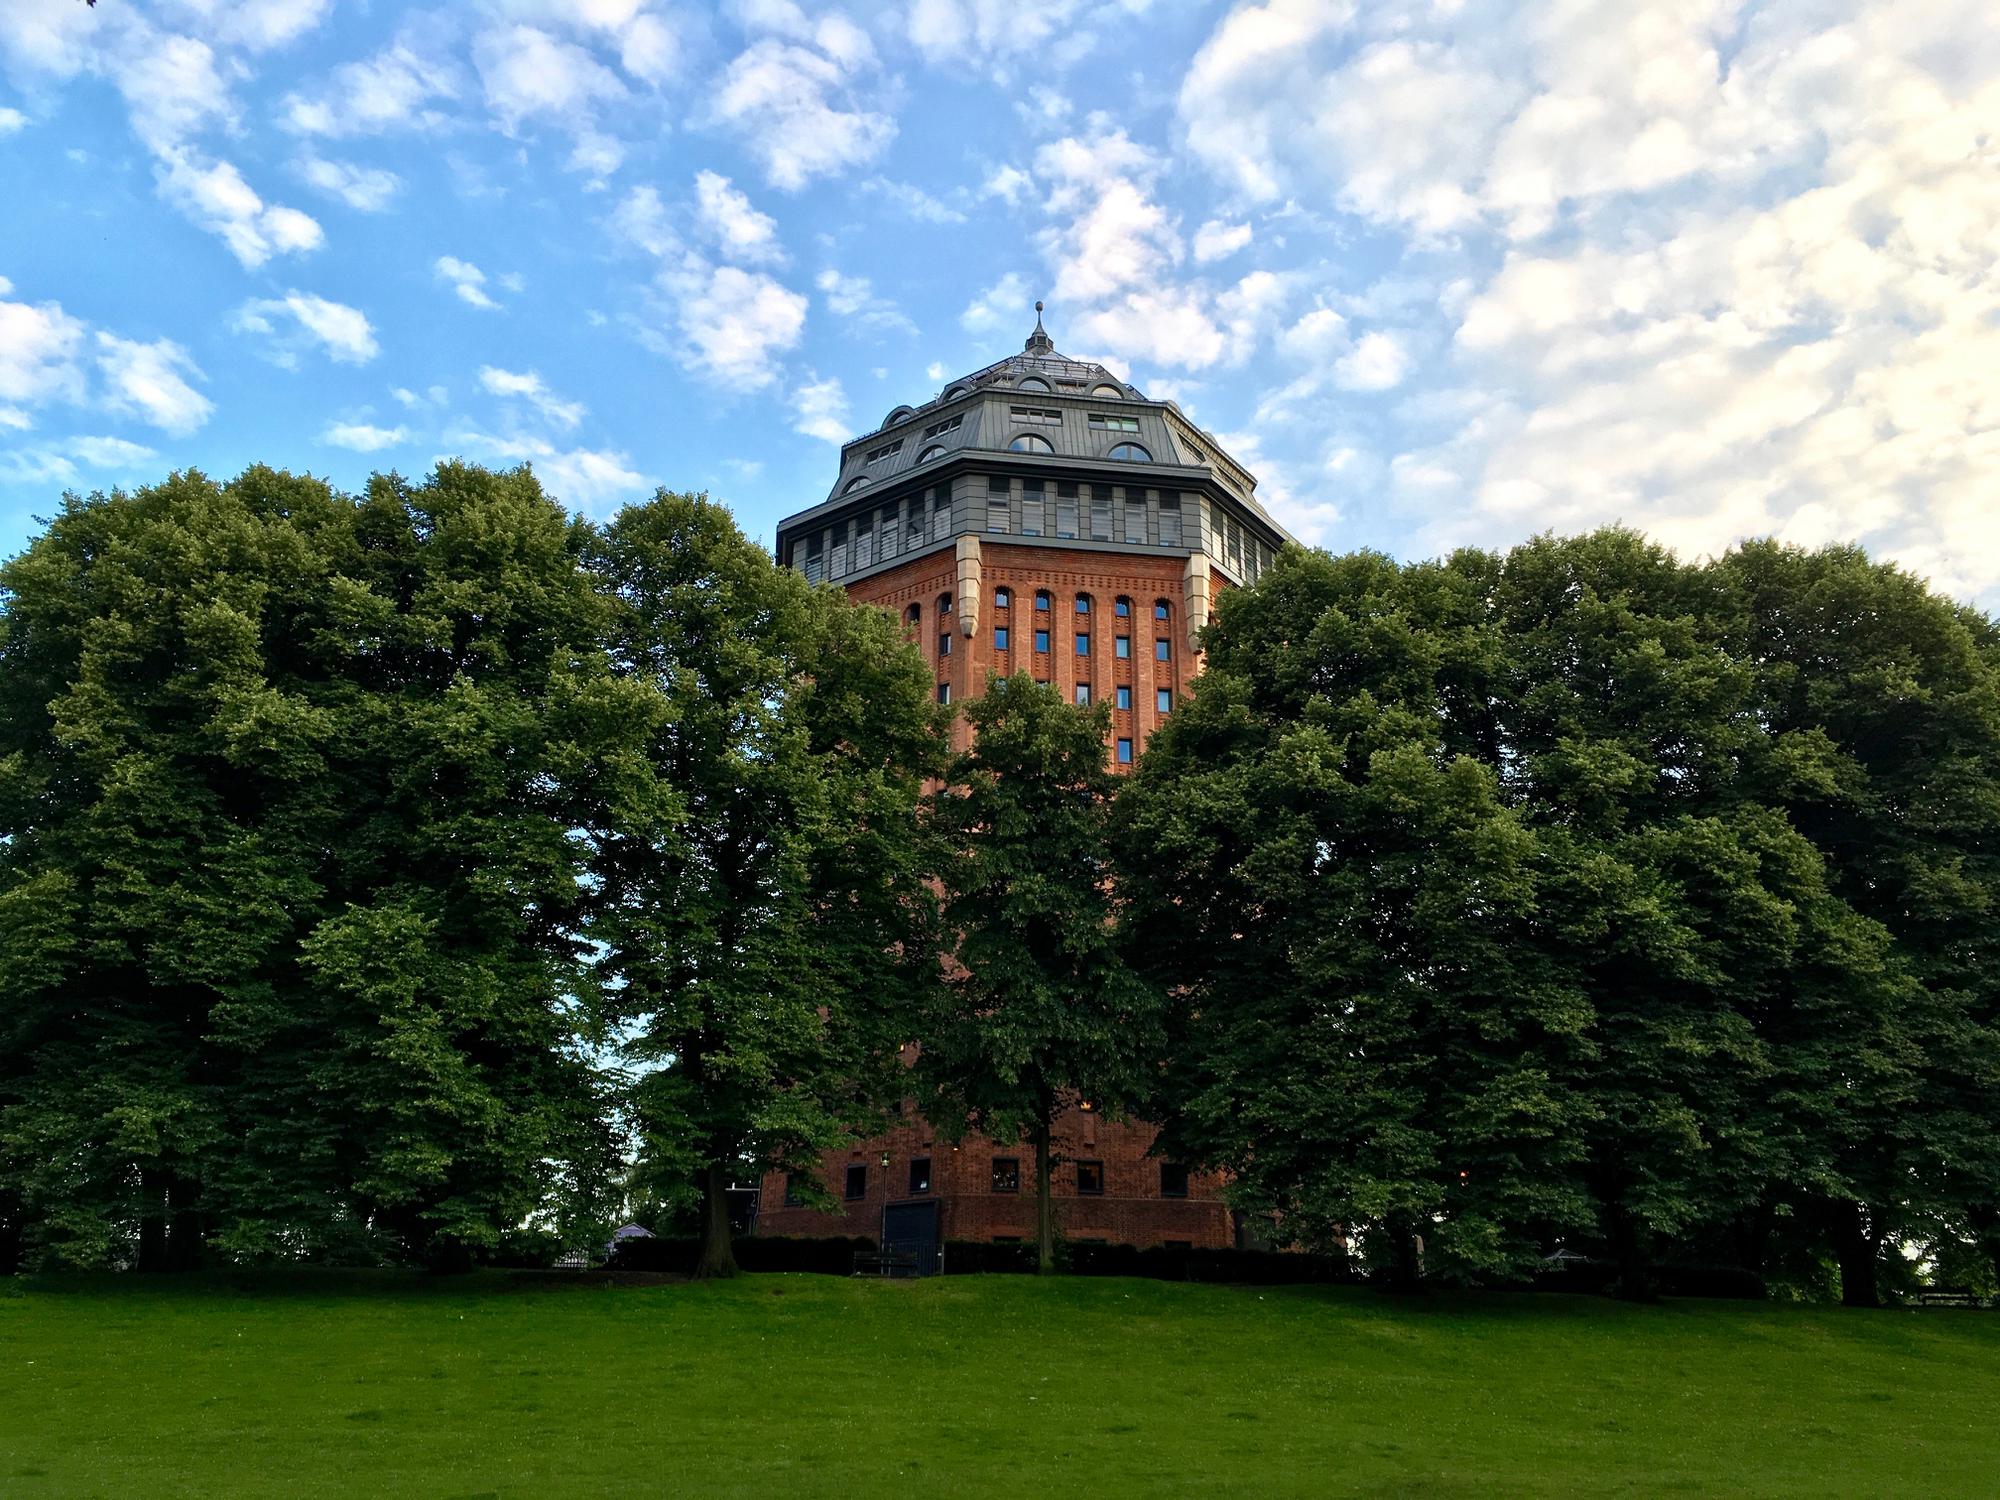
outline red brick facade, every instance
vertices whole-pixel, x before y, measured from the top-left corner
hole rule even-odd
[[[884,1205],[928,1198],[938,1201],[942,1240],[1034,1240],[1036,1206],[1032,1146],[1003,1146],[974,1135],[955,1148],[920,1121],[827,1157],[820,1167],[820,1180],[839,1206],[830,1213],[787,1204],[784,1174],[769,1174],[762,1185],[757,1231],[775,1235],[880,1237]],[[1052,1191],[1059,1230],[1067,1239],[1152,1246],[1181,1241],[1205,1249],[1234,1244],[1231,1214],[1221,1200],[1219,1178],[1189,1173],[1185,1198],[1162,1196],[1162,1161],[1147,1154],[1156,1132],[1143,1122],[1116,1122],[1073,1109],[1057,1123],[1057,1150],[1063,1160],[1054,1170]],[[1018,1165],[1018,1187],[1012,1192],[994,1191],[994,1159],[1013,1159]],[[1079,1193],[1079,1164],[1101,1164],[1102,1193]],[[861,1197],[846,1198],[849,1166],[863,1166]],[[926,1192],[911,1177],[912,1164],[928,1162]]]
[[[948,547],[855,582],[850,591],[908,621],[915,606],[914,633],[955,704],[981,691],[989,675],[1026,671],[1073,702],[1078,683],[1090,686],[1092,701],[1112,705],[1112,748],[1129,738],[1134,759],[1160,718],[1159,689],[1170,691],[1169,707],[1180,704],[1200,665],[1188,646],[1183,558],[988,540],[982,549],[976,629],[965,635],[954,552]],[[1035,1207],[1033,1149],[971,1137],[955,1148],[918,1121],[825,1158],[819,1176],[840,1207],[829,1213],[787,1204],[784,1174],[770,1173],[761,1184],[758,1233],[880,1237],[884,1205],[921,1199],[937,1200],[943,1240],[1034,1239]],[[1211,1249],[1235,1243],[1232,1219],[1214,1175],[1188,1174],[1185,1197],[1163,1195],[1163,1161],[1147,1154],[1158,1132],[1144,1121],[1109,1122],[1094,1112],[1071,1110],[1059,1123],[1053,1191],[1059,1229],[1066,1238],[1148,1246],[1179,1242]],[[994,1192],[994,1158],[1019,1161],[1018,1191]],[[1079,1192],[1079,1163],[1102,1164],[1102,1192]],[[911,1163],[929,1160],[928,1192],[912,1191]],[[847,1199],[848,1167],[862,1166],[860,1197]],[[1130,708],[1118,707],[1118,686],[1130,688]],[[1036,651],[1038,629],[1048,631],[1048,650]],[[1088,653],[1077,651],[1078,633],[1090,635]],[[1210,588],[1219,592],[1226,580],[1212,571]],[[1037,593],[1048,594],[1047,610],[1036,609]],[[1117,654],[1121,635],[1130,641],[1128,655]],[[1077,612],[1078,595],[1088,597],[1088,612]],[[1130,601],[1127,616],[1116,613],[1120,599]]]

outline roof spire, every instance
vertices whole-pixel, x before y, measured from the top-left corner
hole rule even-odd
[[[1024,352],[1035,354],[1048,354],[1054,351],[1054,343],[1043,327],[1042,316],[1045,304],[1037,299],[1035,306],[1037,317],[1034,331],[1024,344]]]

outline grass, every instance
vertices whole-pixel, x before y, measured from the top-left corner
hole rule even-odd
[[[589,1287],[488,1275],[448,1282],[384,1276],[38,1281],[0,1299],[0,1496],[662,1496],[1025,1495],[1263,1496],[1568,1494],[1989,1495],[2000,1489],[2000,1316],[1973,1311],[1874,1312],[1690,1301],[1642,1308],[1583,1298],[1442,1295],[1407,1303],[1357,1289],[1243,1289],[1134,1281],[972,1277],[893,1285],[808,1276],[751,1276],[729,1284]]]

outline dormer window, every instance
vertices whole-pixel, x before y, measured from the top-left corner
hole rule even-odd
[[[847,483],[842,490],[843,494],[853,493],[870,485],[872,481],[868,476],[858,476]]]
[[[1052,388],[1046,380],[1035,376],[1028,376],[1016,382],[1016,389],[1027,391],[1051,392]]]
[[[1112,448],[1106,456],[1113,461],[1150,462],[1153,457],[1147,449],[1137,443],[1120,443]]]
[[[928,463],[944,455],[947,450],[943,445],[933,445],[921,451],[916,461],[919,465]]]
[[[1054,409],[1014,406],[1011,410],[1011,416],[1017,424],[1059,425],[1061,420],[1061,411]]]
[[[1125,392],[1119,387],[1108,384],[1101,384],[1093,388],[1091,394],[1096,397],[1114,399],[1125,399]]]
[[[865,462],[871,464],[895,455],[901,451],[903,446],[903,441],[899,439],[890,443],[877,447],[866,454]]]
[[[963,423],[963,413],[933,423],[923,429],[922,438],[929,439],[956,429]]]
[[[1009,446],[1010,451],[1029,453],[1053,454],[1055,450],[1050,442],[1039,434],[1024,433],[1015,437]]]
[[[1088,424],[1092,429],[1136,433],[1141,429],[1137,418],[1120,415],[1093,412],[1088,415]]]

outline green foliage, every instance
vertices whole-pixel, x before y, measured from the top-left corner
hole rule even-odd
[[[209,1242],[235,1257],[349,1254],[362,1242],[448,1265],[491,1249],[528,1215],[591,1218],[610,1143],[575,1024],[579,868],[551,785],[554,765],[603,748],[557,740],[551,708],[597,674],[604,606],[579,566],[583,534],[523,471],[507,475],[447,464],[422,486],[384,477],[357,503],[312,480],[258,468],[223,486],[191,472],[134,493],[72,498],[28,552],[7,566],[0,673],[0,990],[0,1172],[41,1257],[94,1265],[137,1252],[141,1264],[190,1264]]]
[[[1116,779],[1106,766],[1107,709],[1077,709],[1023,674],[995,680],[964,710],[973,738],[933,803],[933,823],[950,853],[943,866],[944,922],[956,939],[954,961],[923,1024],[919,1069],[926,1115],[950,1134],[974,1128],[999,1141],[1030,1139],[1037,1146],[1040,1255],[1045,1270],[1053,1258],[1048,1176],[1058,1146],[1050,1132],[1063,1107],[1083,1100],[1115,1113],[1147,1097],[1160,1053],[1156,994],[1125,961],[1117,942],[1105,854],[1108,813]]]
[[[730,1270],[723,1192],[729,1183],[775,1167],[806,1167],[896,1095],[917,992],[935,979],[936,953],[927,860],[916,816],[924,779],[941,768],[944,738],[923,661],[886,612],[854,606],[837,590],[812,588],[741,536],[726,511],[702,498],[663,494],[618,516],[594,547],[593,562],[616,602],[611,683],[644,732],[615,762],[576,765],[597,893],[593,919],[605,1014],[638,1069],[630,1093],[642,1142],[641,1179],[649,1193],[702,1198],[714,1274]]]
[[[1174,993],[1170,1130],[1184,1151],[1231,1171],[1242,1204],[1279,1210],[1306,1241],[1357,1231],[1409,1280],[1420,1233],[1426,1271],[1454,1278],[1516,1274],[1554,1242],[1597,1244],[1622,1260],[1640,1291],[1643,1264],[1673,1244],[1773,1266],[1823,1246],[1852,1300],[1873,1300],[1891,1240],[1931,1235],[1953,1247],[1991,1236],[1995,1120],[2000,1118],[1991,953],[2000,752],[1993,627],[1857,553],[1750,546],[1714,564],[1685,565],[1622,531],[1411,565],[1290,551],[1257,587],[1219,600],[1202,687],[1155,738],[1120,812],[1118,849],[1133,950]]]

